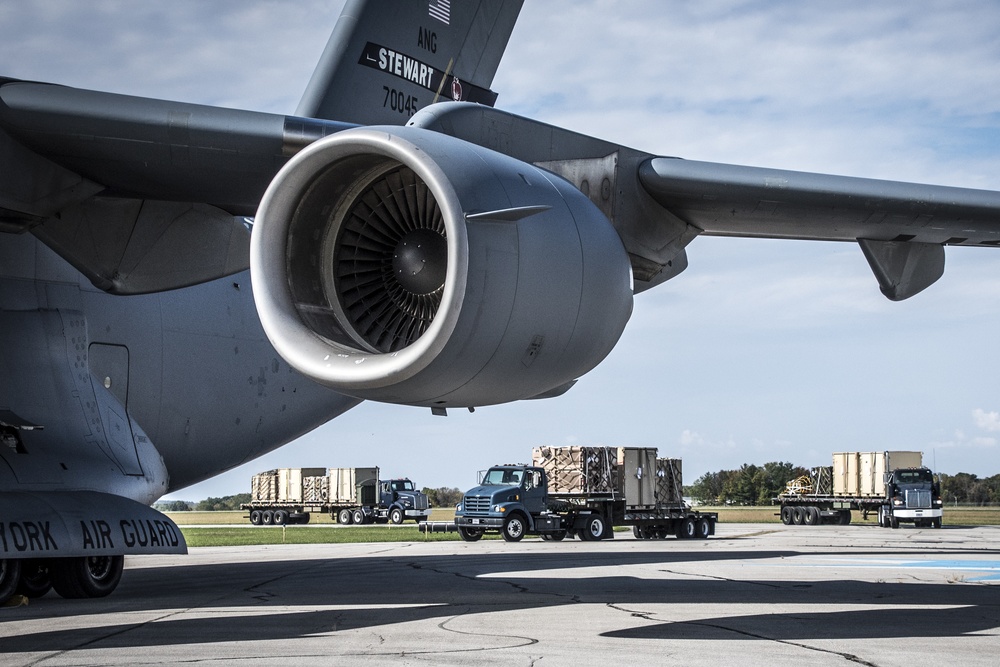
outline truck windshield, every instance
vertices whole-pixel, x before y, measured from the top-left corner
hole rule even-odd
[[[495,485],[502,486],[506,485],[513,486],[519,486],[521,482],[524,472],[523,470],[505,469],[490,469],[482,481],[482,485]]]
[[[906,484],[929,483],[933,482],[932,475],[929,470],[899,470],[895,472],[895,482],[898,484]]]
[[[391,482],[393,491],[411,491],[416,490],[411,480],[405,479],[407,480],[394,480]]]

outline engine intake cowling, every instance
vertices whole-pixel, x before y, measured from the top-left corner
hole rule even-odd
[[[278,352],[297,370],[343,393],[371,400],[436,407],[480,406],[545,395],[571,382],[603,361],[621,335],[632,308],[630,265],[619,238],[605,216],[584,196],[559,176],[473,144],[416,127],[352,128],[312,144],[289,161],[270,184],[260,204],[251,241],[251,268],[255,300],[264,329]]]

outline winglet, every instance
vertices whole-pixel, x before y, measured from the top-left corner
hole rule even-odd
[[[416,111],[437,101],[460,100],[492,105],[497,97],[490,87],[521,7],[522,0],[479,1],[415,0],[350,0],[345,7],[296,112],[300,116],[364,124],[404,125]]]

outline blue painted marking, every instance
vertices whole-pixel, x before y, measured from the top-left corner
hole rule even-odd
[[[1000,581],[1000,561],[992,560],[932,560],[888,559],[821,559],[827,563],[835,563],[839,566],[858,568],[903,568],[945,570],[967,572],[980,572],[985,574],[974,577],[962,577],[966,581],[970,582],[989,581]],[[787,564],[794,566],[819,567],[817,565],[791,562]]]

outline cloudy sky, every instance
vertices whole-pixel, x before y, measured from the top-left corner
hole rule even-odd
[[[529,459],[532,446],[575,444],[656,446],[662,454],[682,458],[689,483],[705,472],[776,460],[808,466],[828,464],[833,450],[917,449],[942,473],[1000,474],[1000,252],[949,248],[945,275],[934,287],[904,303],[883,298],[859,249],[853,244],[704,238],[690,245],[687,272],[636,300],[634,314],[616,350],[564,397],[433,417],[424,409],[366,404],[272,454],[171,497],[195,500],[247,490],[251,473],[272,467],[380,465],[389,475],[410,475],[419,485],[467,487],[488,464]],[[527,0],[493,86],[504,109],[658,154],[721,162],[1000,190],[1000,4],[959,2],[640,2]],[[340,2],[173,1],[168,3],[64,2],[0,4],[0,71],[9,76],[139,95],[282,113],[292,113],[340,11]]]

